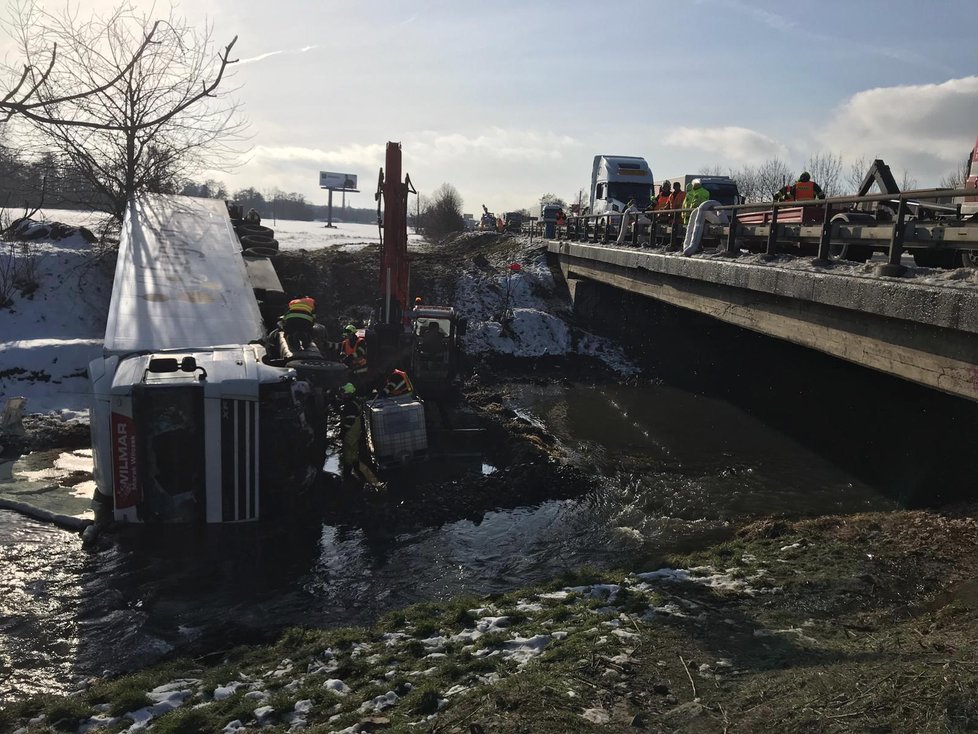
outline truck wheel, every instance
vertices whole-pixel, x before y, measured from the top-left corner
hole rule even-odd
[[[278,241],[270,237],[249,234],[241,237],[240,240],[243,249],[253,248],[258,247],[277,250],[279,249],[279,245]]]
[[[960,251],[961,267],[971,267],[978,268],[978,250],[964,250]]]
[[[864,245],[840,244],[830,246],[830,257],[832,260],[865,263],[873,255],[873,247]]]
[[[830,260],[845,260],[865,263],[873,254],[872,246],[845,243],[830,245]],[[876,219],[872,214],[861,212],[848,212],[838,214],[832,217],[831,222],[840,222],[848,224],[870,226],[876,223]]]
[[[241,237],[249,235],[255,235],[270,238],[274,238],[274,230],[265,226],[249,224],[241,224],[236,230],[237,234]]]
[[[917,266],[935,268],[947,268],[952,269],[958,267],[963,261],[963,255],[953,251],[927,250],[923,249],[913,249],[912,255]]]
[[[253,257],[265,257],[270,259],[278,256],[280,252],[276,249],[263,247],[251,247],[243,250],[243,255]]]

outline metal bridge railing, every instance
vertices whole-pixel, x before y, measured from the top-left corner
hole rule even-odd
[[[711,211],[727,215],[729,222],[707,225],[707,239],[717,242],[722,252],[732,256],[739,254],[742,241],[763,242],[765,256],[776,257],[779,241],[817,246],[816,265],[830,263],[833,244],[848,244],[888,252],[887,274],[902,274],[901,256],[906,249],[970,251],[978,266],[978,217],[961,218],[961,205],[925,204],[937,198],[948,199],[978,196],[977,189],[928,189],[891,194],[877,194],[861,196],[842,196],[800,201],[779,201],[717,206]],[[677,251],[687,229],[681,217],[693,209],[649,210],[629,217],[637,219],[628,238],[629,245],[638,246],[647,229],[650,245],[663,244],[667,251]],[[566,224],[555,228],[555,239],[607,243],[618,238],[624,212],[569,216]],[[856,209],[856,205],[886,202],[895,205],[891,220],[880,220],[873,212]],[[779,222],[779,211],[792,208],[800,218],[795,221]],[[741,222],[752,213],[766,214],[760,222]],[[841,214],[856,221],[832,221]]]

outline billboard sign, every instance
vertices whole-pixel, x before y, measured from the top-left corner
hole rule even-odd
[[[319,186],[324,189],[347,190],[356,190],[357,186],[357,176],[353,174],[320,171],[319,178]]]

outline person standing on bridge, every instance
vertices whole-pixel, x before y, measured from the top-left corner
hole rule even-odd
[[[815,182],[811,180],[811,174],[807,171],[801,173],[796,183],[784,187],[775,195],[775,200],[780,201],[808,201],[816,199],[824,199],[825,195],[820,186]]]
[[[685,193],[682,189],[681,184],[677,181],[672,184],[672,191],[670,194],[666,209],[677,210],[682,209],[685,197]]]
[[[683,218],[684,224],[689,222],[692,212],[702,204],[710,199],[710,195],[706,188],[702,186],[700,179],[693,179],[688,190],[685,195],[682,207],[689,210],[683,213]]]

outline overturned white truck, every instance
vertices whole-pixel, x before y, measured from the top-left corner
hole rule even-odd
[[[264,323],[246,262],[223,201],[164,195],[147,195],[130,202],[123,226],[102,356],[88,365],[93,395],[91,425],[97,493],[103,515],[124,522],[163,523],[218,523],[252,521],[276,512],[316,477],[316,418],[307,383],[298,380],[294,369],[265,364]],[[271,265],[266,260],[264,288]]]

